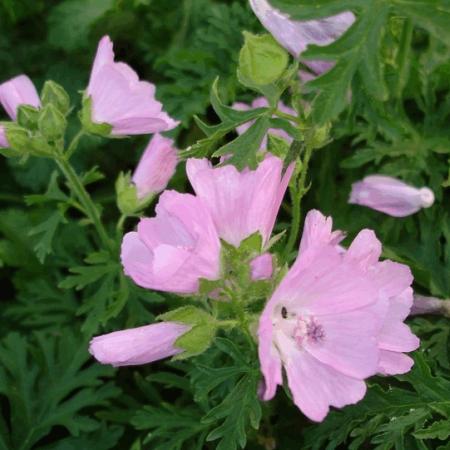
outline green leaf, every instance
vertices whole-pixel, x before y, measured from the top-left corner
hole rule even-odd
[[[398,12],[401,12],[409,17],[419,26],[424,28],[438,39],[444,41],[448,46],[450,43],[450,30],[448,25],[450,21],[450,3],[445,0],[392,0],[393,5],[395,6]]]
[[[60,284],[59,282],[59,287],[65,289],[70,289],[74,288],[80,290],[104,277],[105,275],[113,273],[117,271],[117,265],[112,263],[104,265],[80,266],[70,268],[69,271],[75,275],[68,275]]]
[[[165,404],[159,407],[149,406],[145,406],[134,415],[131,420],[131,424],[138,430],[149,430],[143,443],[152,443],[151,450],[182,450],[185,448],[196,450],[202,450],[205,439],[205,430],[208,427],[200,422],[201,416],[201,411],[195,407],[186,407],[179,409],[169,404]]]
[[[232,155],[226,161],[227,164],[233,164],[238,170],[242,170],[247,166],[255,170],[258,161],[257,157],[257,153],[261,145],[261,143],[269,127],[269,120],[267,116],[263,116],[258,118],[252,126],[234,140],[219,148],[212,156],[219,156]]]
[[[202,423],[211,424],[223,420],[223,422],[209,433],[206,439],[208,441],[220,440],[216,448],[219,450],[235,450],[239,448],[245,448],[247,441],[246,427],[250,426],[257,430],[261,417],[261,407],[257,395],[257,387],[259,380],[257,373],[250,373],[243,376],[223,401],[218,405],[210,410],[202,419]]]
[[[443,440],[447,439],[450,435],[450,418],[445,420],[437,421],[433,423],[429,426],[415,432],[414,436],[419,439],[438,439]]]
[[[23,450],[29,450],[56,427],[63,427],[73,436],[99,428],[99,423],[94,419],[85,415],[89,408],[101,405],[113,397],[118,395],[120,391],[111,384],[103,382],[102,378],[111,376],[114,372],[112,368],[96,364],[86,365],[89,358],[86,342],[76,337],[68,330],[59,330],[58,339],[42,333],[36,333],[33,339],[28,340],[16,333],[8,334],[0,346],[0,392],[7,399],[9,415],[10,430],[0,427],[2,441],[10,444],[6,448],[17,448]]]
[[[408,449],[407,439],[410,434],[414,434],[423,428],[426,419],[433,419],[437,413],[448,418],[450,414],[450,381],[442,377],[434,377],[421,352],[416,352],[415,357],[415,364],[411,372],[396,378],[411,385],[412,389],[407,389],[407,384],[400,387],[394,387],[389,383],[386,390],[377,385],[372,385],[363,400],[355,405],[347,407],[339,411],[332,411],[323,422],[315,427],[311,427],[306,431],[305,448],[317,450],[324,448],[334,449],[343,443],[350,444],[350,438],[354,437],[359,440],[358,433],[352,434],[355,428],[366,426],[368,420],[373,420],[370,432],[366,439],[373,444],[381,444],[377,448],[384,449],[399,448]],[[348,447],[354,449],[359,448],[355,443]]]
[[[49,27],[48,38],[49,43],[55,47],[63,49],[67,51],[72,51],[78,48],[83,47],[87,44],[87,39],[91,26],[109,10],[114,6],[114,0],[85,0],[82,2],[75,0],[64,0],[51,10],[48,20]]]
[[[34,250],[40,262],[44,263],[46,256],[52,253],[52,244],[57,230],[61,223],[67,222],[65,218],[61,211],[57,210],[56,212],[50,214],[49,217],[40,224],[32,228],[29,232],[30,236],[41,235],[38,241],[34,247]]]

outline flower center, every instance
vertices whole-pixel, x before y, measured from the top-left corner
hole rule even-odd
[[[302,347],[306,342],[311,343],[318,343],[322,341],[325,337],[325,333],[323,327],[318,323],[314,317],[309,316],[301,316],[297,318],[295,326],[293,330],[293,337],[298,347]]]

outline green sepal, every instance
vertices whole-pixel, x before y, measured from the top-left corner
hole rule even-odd
[[[132,181],[130,173],[126,173],[120,172],[115,185],[117,206],[121,213],[128,216],[131,216],[146,208],[151,203],[155,196],[156,195],[152,193],[141,199],[139,198],[136,186]]]
[[[129,173],[120,172],[115,184],[116,194],[116,200],[117,206],[121,213],[127,215],[131,215],[139,210],[139,202],[137,194],[137,189],[135,185],[131,182],[131,177]]]
[[[251,255],[255,253],[259,254],[262,248],[263,240],[261,234],[257,231],[246,238],[242,241],[239,247],[238,251],[246,254]]]
[[[39,115],[38,124],[38,128],[41,134],[50,141],[54,141],[63,138],[67,125],[66,117],[52,104],[47,104],[41,111]]]
[[[111,133],[113,128],[110,124],[106,123],[94,123],[92,120],[92,101],[91,97],[84,96],[82,103],[82,108],[79,115],[83,128],[86,133],[98,135],[104,137],[111,137]]]
[[[251,268],[250,264],[251,260],[261,254],[263,242],[263,240],[259,232],[255,232],[241,242],[239,248],[236,247],[224,241],[221,241],[221,251],[222,269],[224,278],[233,278],[242,289],[246,289],[253,281],[251,277]]]
[[[38,121],[40,113],[39,109],[36,108],[30,105],[21,105],[18,107],[17,118],[17,122],[20,126],[29,130],[33,130],[33,131],[37,130],[38,126]]]
[[[59,112],[65,116],[69,113],[70,109],[70,98],[68,94],[62,86],[57,83],[50,80],[46,81],[42,90],[41,97],[42,106],[53,105]]]
[[[210,347],[215,336],[218,326],[217,321],[209,314],[203,310],[190,305],[188,305],[163,314],[157,317],[158,320],[175,322],[185,324],[191,326],[191,329],[178,338],[174,343],[175,347],[182,349],[183,352],[173,357],[174,360],[185,359],[202,353]]]
[[[199,291],[198,291],[200,295],[208,295],[215,290],[220,289],[222,286],[222,280],[211,280],[203,278],[200,278],[199,283]]]

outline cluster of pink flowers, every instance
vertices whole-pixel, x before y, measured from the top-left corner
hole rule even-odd
[[[376,374],[400,374],[409,371],[414,361],[404,353],[417,349],[419,342],[404,323],[413,302],[412,277],[409,267],[388,260],[380,261],[381,245],[372,230],[362,230],[346,250],[340,244],[345,234],[332,230],[332,221],[317,211],[310,211],[306,218],[297,259],[276,288],[261,314],[256,338],[259,342],[259,356],[264,382],[261,396],[266,400],[272,399],[285,371],[295,404],[312,420],[322,421],[331,406],[339,407],[359,401],[365,395],[367,378]],[[121,250],[121,259],[124,271],[136,284],[144,288],[180,294],[197,294],[201,278],[214,281],[226,277],[221,268],[222,241],[237,248],[249,236],[259,232],[262,239],[261,254],[249,263],[253,280],[270,279],[274,270],[272,257],[266,250],[285,193],[294,170],[294,163],[285,169],[281,159],[267,152],[257,168],[240,171],[230,165],[214,167],[208,159],[187,159],[186,170],[194,195],[166,189],[159,198],[154,217],[141,219],[136,230],[124,235]],[[175,170],[178,160],[174,141],[157,133],[174,128],[178,123],[167,115],[155,97],[155,85],[139,79],[133,69],[121,62],[115,62],[112,41],[106,36],[100,41],[85,96],[90,106],[90,120],[97,125],[108,124],[112,136],[155,133],[132,177],[139,201],[164,191]],[[99,362],[116,366],[143,364],[181,353],[175,341],[190,329],[189,325],[168,321],[94,337],[89,350]],[[250,4],[262,22],[296,58],[309,43],[326,44],[340,36],[354,21],[354,15],[348,12],[326,20],[306,22],[290,21],[263,0],[251,0]],[[432,204],[435,197],[428,188],[417,189],[389,177],[373,176],[353,185],[350,202],[368,206],[394,216],[406,216]],[[0,85],[0,101],[13,121],[17,119],[17,108],[24,103],[40,108],[39,97],[31,81],[23,75]],[[330,67],[329,63],[309,62],[310,67],[317,75]],[[9,146],[5,130],[0,126],[0,147]],[[253,101],[252,107],[268,106],[264,97]],[[270,130],[289,142],[293,139],[283,131]],[[280,103],[279,109],[294,116],[295,111]],[[248,109],[247,105],[235,104],[236,109]],[[249,123],[238,128],[239,133],[244,132]]]

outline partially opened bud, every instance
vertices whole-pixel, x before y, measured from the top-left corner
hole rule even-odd
[[[132,177],[132,180],[136,187],[139,199],[142,200],[150,195],[154,195],[164,190],[175,171],[177,163],[177,151],[174,145],[174,141],[159,134],[155,134],[146,148]]]
[[[394,178],[380,175],[373,175],[364,178],[363,180],[353,184],[350,196],[349,203],[362,205],[395,217],[404,217],[415,213],[422,208],[427,208],[433,205],[434,201],[434,194],[428,187],[416,188]]]
[[[33,106],[37,108],[40,107],[40,100],[37,92],[31,80],[26,75],[20,75],[5,82],[0,85],[0,102],[12,120],[16,120],[17,116],[18,107],[25,104]]]
[[[145,364],[175,355],[183,351],[175,346],[175,341],[181,336],[188,331],[191,327],[187,325],[173,322],[162,322],[131,329],[119,331],[95,337],[90,342],[89,352],[102,364],[109,364],[115,366],[121,366]]]

